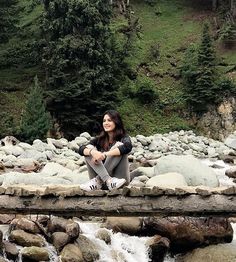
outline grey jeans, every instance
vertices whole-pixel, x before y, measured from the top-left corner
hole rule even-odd
[[[87,166],[90,179],[95,178],[93,177],[99,176],[103,182],[107,180],[110,177],[122,178],[126,179],[127,183],[127,185],[130,181],[129,166],[128,159],[128,155],[126,154],[127,155],[113,156],[107,156],[107,157],[104,163],[101,160],[100,162],[96,164],[92,161],[92,157],[90,156],[86,156],[85,159]],[[117,142],[111,149],[113,149],[117,147],[122,144],[121,142]],[[94,146],[88,144],[87,148],[94,148]]]

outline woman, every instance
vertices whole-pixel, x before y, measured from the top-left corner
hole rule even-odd
[[[127,154],[132,150],[132,146],[131,141],[129,137],[126,133],[123,125],[122,120],[118,112],[114,110],[109,110],[104,113],[103,118],[103,129],[99,136],[90,141],[88,145],[81,146],[79,149],[79,154],[85,156],[86,163],[88,168],[89,176],[91,180],[86,183],[81,185],[81,188],[87,191],[95,190],[100,189],[105,185],[109,190],[122,187],[124,184],[128,184],[130,181],[128,161],[128,157]]]

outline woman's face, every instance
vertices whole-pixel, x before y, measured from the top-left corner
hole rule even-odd
[[[103,127],[105,132],[113,132],[115,128],[115,124],[112,120],[108,114],[106,114],[103,119]]]

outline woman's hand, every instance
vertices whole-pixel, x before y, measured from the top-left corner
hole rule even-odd
[[[99,151],[95,150],[92,150],[91,153],[91,155],[95,163],[96,164],[97,164],[101,161],[105,159],[105,157],[103,153]]]

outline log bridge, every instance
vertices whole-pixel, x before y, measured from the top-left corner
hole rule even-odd
[[[150,188],[125,187],[121,189],[109,191],[104,190],[100,190],[88,192],[81,190],[79,186],[42,186],[38,187],[30,185],[15,185],[17,186],[0,187],[0,214],[43,214],[67,217],[92,216],[188,216],[201,217],[212,216],[231,217],[236,216],[236,187],[229,187],[209,188],[201,186],[199,187],[189,187],[170,189],[156,187]]]

